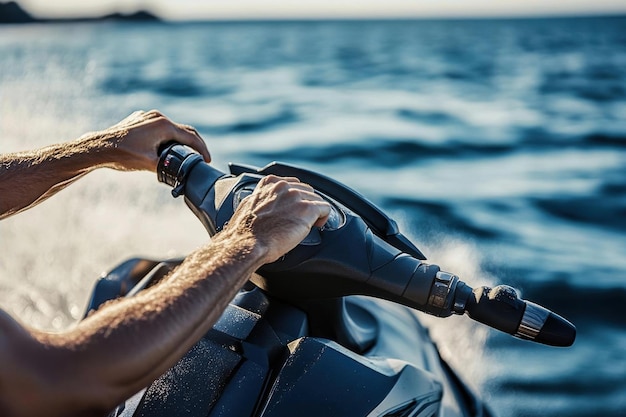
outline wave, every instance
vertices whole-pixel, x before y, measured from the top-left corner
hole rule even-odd
[[[564,94],[573,95],[583,99],[599,103],[610,102],[622,99],[626,94],[626,89],[623,85],[624,81],[621,77],[621,68],[615,68],[612,69],[608,68],[601,72],[597,71],[586,74],[577,74],[565,71],[551,73],[547,73],[543,82],[538,89],[541,94],[545,96],[552,94]]]
[[[506,234],[496,229],[477,226],[466,218],[457,214],[452,205],[441,202],[418,200],[409,198],[395,197],[385,198],[382,202],[382,206],[404,211],[407,213],[407,218],[418,219],[420,230],[428,229],[429,225],[434,229],[439,230],[445,230],[449,233],[459,233],[470,237],[486,239],[503,238]]]
[[[584,143],[594,145],[609,146],[613,147],[626,148],[626,136],[605,134],[606,133],[590,133],[582,138]]]
[[[235,90],[234,86],[224,85],[219,85],[207,86],[200,83],[190,76],[178,75],[173,75],[162,78],[154,79],[149,79],[139,75],[131,74],[123,75],[118,74],[106,78],[100,82],[99,86],[102,91],[107,94],[126,94],[140,92],[150,92],[161,96],[170,97],[183,97],[187,98],[196,97],[218,97],[232,94]]]
[[[599,192],[603,195],[614,196],[622,196],[626,194],[626,181],[622,183],[614,182],[608,182],[604,184],[599,188]]]
[[[626,184],[608,184],[600,188],[600,192],[593,195],[589,195],[574,197],[542,198],[529,199],[533,204],[544,212],[552,216],[571,221],[599,226],[613,230],[626,230],[626,201],[623,197],[623,192],[626,188]]]
[[[585,372],[585,370],[579,370],[574,377],[570,378],[560,375],[551,377],[547,375],[542,378],[524,378],[512,374],[498,381],[499,389],[509,391],[543,395],[558,394],[565,392],[569,394],[580,394],[591,396],[595,394],[606,395],[617,394],[623,390],[624,379],[622,375],[606,376],[603,380],[593,382],[595,383],[590,385],[586,377],[593,377],[592,373]]]
[[[377,161],[377,164],[384,165],[390,163],[397,165],[401,165],[427,157],[431,157],[435,154],[441,154],[443,150],[407,140],[382,141],[369,139],[356,143],[341,143],[324,146],[309,145],[273,151],[256,151],[254,155],[268,159],[311,161],[317,163],[335,163],[347,160],[366,160]]]
[[[626,148],[626,136],[619,134],[607,133],[600,130],[594,130],[577,134],[565,134],[553,131],[548,128],[542,127],[527,127],[514,130],[512,134],[518,138],[519,150],[525,149],[534,151],[543,150],[559,150],[564,148],[588,150],[591,148]]]
[[[281,127],[281,126],[298,122],[300,119],[296,112],[287,108],[285,108],[277,112],[265,116],[254,118],[242,119],[232,123],[223,125],[205,125],[197,124],[196,127],[199,131],[208,133],[214,135],[235,134],[256,133],[274,129]],[[252,150],[250,153],[253,154]]]
[[[251,154],[264,159],[281,160],[308,161],[318,163],[335,163],[350,160],[360,160],[373,161],[380,166],[400,166],[426,159],[444,156],[448,158],[473,158],[479,156],[492,156],[505,154],[516,150],[515,145],[501,144],[485,144],[457,143],[453,141],[434,143],[420,141],[414,138],[364,138],[358,142],[326,144],[318,146],[312,145],[306,145],[270,151],[258,150],[252,150]]]
[[[555,416],[587,417],[594,416],[623,417],[623,407],[624,377],[603,369],[602,376],[598,377],[597,363],[598,357],[580,357],[585,355],[578,352],[578,358],[589,365],[577,367],[571,372],[549,371],[554,368],[554,362],[545,361],[543,365],[547,371],[544,375],[520,376],[520,373],[508,372],[491,380],[489,384],[497,394],[495,401],[506,403],[507,409],[514,409],[516,416]],[[530,361],[541,361],[540,357],[533,357]]]
[[[412,121],[423,122],[431,124],[457,124],[461,122],[458,118],[447,112],[443,111],[419,111],[414,109],[400,108],[395,112],[398,117]]]
[[[523,298],[531,300],[541,305],[549,306],[553,310],[573,321],[577,324],[583,323],[593,325],[613,326],[623,329],[626,325],[626,316],[618,310],[626,304],[626,287],[594,287],[592,282],[587,286],[578,286],[562,280],[553,280],[548,282],[535,282],[522,289]]]
[[[444,137],[438,141],[417,136],[395,137],[367,136],[360,138],[347,137],[330,143],[326,141],[318,143],[309,142],[279,149],[268,149],[260,146],[250,150],[250,154],[262,159],[304,161],[322,164],[337,163],[348,161],[367,161],[380,166],[402,166],[426,160],[441,158],[463,160],[503,157],[514,154],[559,151],[564,149],[589,151],[591,149],[622,148],[626,147],[626,137],[595,132],[589,134],[564,136],[542,128],[532,128],[518,129],[512,133],[514,138],[506,137],[498,141],[486,141],[472,137],[478,135],[474,132],[469,132],[463,137],[448,126],[461,123],[452,115],[444,112],[422,112],[406,109],[399,109],[395,112],[400,117],[418,122],[425,122],[444,125]],[[199,126],[199,130],[214,134],[249,133],[261,132],[301,122],[301,116],[294,110],[286,108],[279,112],[258,119],[239,121],[223,126]]]

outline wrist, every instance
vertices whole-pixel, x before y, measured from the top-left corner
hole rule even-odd
[[[86,168],[96,168],[106,166],[110,166],[115,160],[115,142],[110,138],[98,132],[91,132],[85,134],[74,141],[69,143],[74,155],[80,158],[73,158],[78,161],[83,161]]]
[[[112,131],[108,130],[88,133],[78,139],[86,153],[90,153],[90,161],[94,168],[99,167],[106,167],[121,171],[138,170],[150,170],[150,166],[144,166],[141,153],[130,147],[124,144],[128,131],[123,129]]]
[[[269,262],[268,257],[270,252],[268,247],[261,242],[250,230],[239,230],[226,227],[224,230],[212,237],[212,244],[227,248],[233,251],[231,254],[237,261],[242,262],[250,263],[254,270]]]

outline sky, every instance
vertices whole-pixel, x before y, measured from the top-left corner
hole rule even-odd
[[[153,11],[163,18],[172,20],[221,19],[310,18],[349,18],[436,17],[492,17],[562,15],[626,13],[626,1],[622,0],[429,0],[317,0],[313,1],[299,0],[106,0],[18,0],[19,3],[31,13],[39,17],[86,16],[102,15],[113,11],[130,12],[142,9]]]

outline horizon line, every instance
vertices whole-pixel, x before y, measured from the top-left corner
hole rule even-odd
[[[378,21],[423,21],[430,20],[434,21],[447,20],[527,20],[560,19],[609,18],[621,18],[626,17],[626,11],[606,12],[585,12],[540,13],[498,14],[478,14],[474,15],[462,14],[443,14],[404,16],[310,16],[243,16],[235,17],[225,16],[213,17],[209,16],[196,18],[169,18],[151,10],[145,9],[138,9],[131,13],[111,12],[111,14],[117,13],[126,16],[141,12],[147,12],[155,16],[159,20],[147,21],[145,23],[213,23],[278,22],[305,22]],[[109,15],[65,16],[53,16],[31,15],[38,21],[43,22],[58,23],[77,21],[96,21]]]

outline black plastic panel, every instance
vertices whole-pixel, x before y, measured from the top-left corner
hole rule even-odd
[[[142,401],[134,415],[136,417],[206,417],[214,404],[218,399],[230,376],[242,359],[239,354],[211,340],[205,338],[200,340],[179,362],[148,387]]]
[[[395,376],[386,376],[357,360],[355,355],[337,345],[313,338],[304,338],[295,342],[292,353],[281,370],[271,392],[269,401],[261,416],[266,417],[282,417],[296,415],[300,417],[338,417],[365,416],[382,401],[395,384]]]

